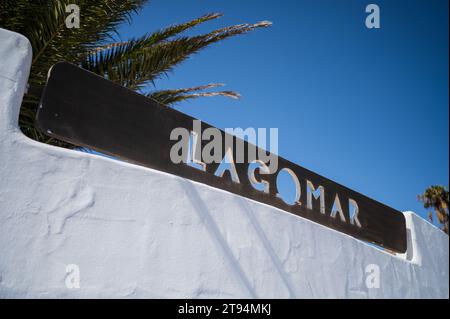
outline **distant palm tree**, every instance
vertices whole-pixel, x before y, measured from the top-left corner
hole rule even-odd
[[[35,129],[34,121],[39,99],[39,91],[45,83],[49,68],[54,64],[61,61],[68,61],[126,87],[139,92],[166,105],[170,105],[188,99],[220,95],[232,98],[239,98],[239,94],[232,91],[205,92],[205,90],[221,86],[222,84],[210,84],[181,89],[143,91],[149,84],[155,87],[155,80],[165,75],[191,55],[212,44],[233,36],[246,33],[255,29],[270,26],[270,22],[264,21],[254,24],[242,24],[226,27],[196,36],[180,36],[181,33],[207,21],[219,18],[221,14],[208,14],[187,22],[171,26],[141,37],[123,42],[114,42],[114,35],[119,24],[130,19],[133,14],[141,9],[148,0],[0,0],[0,27],[23,34],[29,39],[33,50],[33,56],[29,81],[31,88],[24,98],[20,114],[19,124],[23,132],[31,138],[46,143],[67,147],[73,147],[73,145],[47,137]],[[80,9],[80,28],[66,28],[65,21],[67,17],[66,5],[76,3]]]
[[[431,186],[425,190],[424,194],[418,196],[419,200],[424,203],[424,208],[433,208],[435,212],[438,221],[443,227],[443,231],[449,234],[449,191],[444,186]],[[429,218],[433,220],[431,212]]]

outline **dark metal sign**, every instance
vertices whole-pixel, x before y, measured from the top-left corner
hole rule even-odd
[[[278,163],[277,168],[269,172],[264,172],[265,165],[260,154],[268,154],[257,147],[256,162],[260,164],[259,169],[252,169],[249,156],[242,161],[237,161],[234,153],[229,153],[226,140],[244,147],[245,155],[254,145],[217,129],[223,142],[220,151],[231,159],[232,169],[224,170],[218,176],[219,162],[205,164],[200,161],[201,169],[173,160],[173,149],[177,141],[173,139],[175,130],[181,128],[189,132],[199,130],[197,135],[202,135],[207,129],[215,128],[205,123],[201,123],[201,129],[196,128],[196,119],[175,110],[159,104],[145,97],[68,63],[58,63],[52,67],[42,98],[36,121],[37,127],[45,134],[74,144],[87,147],[132,163],[163,171],[219,188],[278,208],[363,240],[368,241],[397,252],[406,252],[406,227],[404,215],[400,212],[295,164],[281,157],[270,154]],[[296,199],[294,203],[286,203],[278,194],[277,175],[284,170],[290,174],[296,185]],[[204,140],[199,140],[196,145],[203,149],[208,143]],[[264,189],[255,189],[255,182],[262,184]]]

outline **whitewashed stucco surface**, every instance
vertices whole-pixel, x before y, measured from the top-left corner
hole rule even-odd
[[[394,256],[353,238],[277,209],[207,186],[157,171],[92,155],[45,145],[29,139],[22,134],[17,125],[18,114],[30,66],[31,50],[26,38],[0,28],[0,298],[99,297],[194,298],[239,298],[243,297],[272,298],[449,298],[449,241],[446,235],[413,213],[405,213],[409,230],[408,252],[403,256]],[[68,289],[65,284],[67,264],[78,264],[82,281],[80,289]],[[365,267],[373,263],[380,267],[380,288],[367,289]]]

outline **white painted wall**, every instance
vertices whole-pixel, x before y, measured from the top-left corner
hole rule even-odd
[[[449,298],[449,238],[439,230],[413,213],[405,213],[409,230],[408,252],[403,256],[394,256],[353,238],[283,211],[198,183],[157,171],[93,155],[45,145],[29,139],[20,132],[17,123],[19,110],[30,67],[31,53],[29,42],[20,35],[0,29],[0,297],[24,297],[28,298],[67,297],[82,298],[97,297],[204,298],[222,297],[295,298]],[[70,289],[65,286],[67,264],[77,264],[80,270],[80,289]],[[367,288],[365,268],[372,263],[380,267],[380,288]]]

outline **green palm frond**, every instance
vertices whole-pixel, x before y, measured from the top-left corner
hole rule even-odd
[[[166,39],[175,35],[178,30],[183,31],[200,23],[222,16],[218,14],[211,14],[175,27],[169,28],[171,32],[159,31],[156,36],[152,34],[143,37],[139,39],[133,39],[125,43],[113,44],[105,48],[105,50],[97,50],[82,64],[84,68],[88,69],[126,87],[136,90],[140,89],[150,82],[152,83],[162,75],[166,75],[175,67],[192,55],[212,44],[233,36],[247,33],[255,29],[271,26],[270,22],[265,21],[254,24],[241,24],[219,29],[203,35],[188,37],[184,36],[168,41]],[[180,27],[188,24],[189,27]]]
[[[433,208],[435,212],[438,222],[443,225],[444,232],[449,233],[449,192],[447,188],[443,186],[437,185],[433,185],[426,189],[424,193],[418,196],[419,201],[423,202],[425,208]]]
[[[31,14],[31,10],[29,10],[31,4],[29,0],[2,0],[0,3],[0,27],[10,30],[15,30],[16,32],[23,31],[23,29],[26,25],[26,22],[30,20]],[[37,0],[36,3],[41,2]]]
[[[108,72],[112,65],[128,60],[132,56],[136,56],[140,54],[142,50],[157,44],[196,26],[202,23],[223,16],[220,14],[214,13],[212,14],[208,14],[184,23],[175,25],[169,27],[155,32],[150,35],[142,37],[138,39],[132,39],[128,41],[108,44],[95,48],[88,53],[87,58],[82,63],[82,67],[95,73],[106,77]]]
[[[54,0],[52,1],[47,1],[50,8],[43,6],[38,10],[34,20],[25,31],[24,35],[28,37],[32,45],[33,49],[32,74],[31,83],[45,83],[47,72],[52,65],[60,61],[69,61],[75,63],[79,63],[85,59],[86,51],[111,38],[119,24],[129,19],[131,14],[140,8],[145,1],[127,0],[113,0],[94,1],[80,0],[76,3],[80,6],[80,28],[66,28],[65,21],[67,14],[65,11],[66,5],[75,2],[72,0]]]
[[[83,67],[97,74],[104,75],[105,71],[111,63],[116,63],[128,58],[133,54],[136,55],[142,50],[156,44],[166,40],[198,25],[207,21],[219,18],[223,14],[215,13],[211,13],[181,24],[174,25],[164,29],[155,32],[148,36],[144,36],[138,39],[134,39],[123,42],[112,43],[97,47],[88,53],[88,57],[82,64]]]
[[[153,91],[145,95],[155,100],[162,104],[167,105],[172,105],[179,102],[186,100],[193,99],[201,97],[223,96],[235,99],[240,99],[240,94],[236,92],[232,91],[201,92],[200,91],[218,87],[224,86],[224,84],[216,83],[194,87],[178,89]]]
[[[147,0],[102,0],[98,1],[86,0],[6,0],[2,1],[0,12],[0,27],[23,34],[29,39],[33,50],[33,57],[30,78],[30,83],[44,85],[48,69],[54,64],[61,61],[67,61],[75,63],[79,63],[85,59],[86,52],[101,43],[111,39],[118,25],[130,18],[132,13],[140,9]],[[80,8],[80,28],[66,28],[65,19],[67,18],[66,5],[76,3]]]

